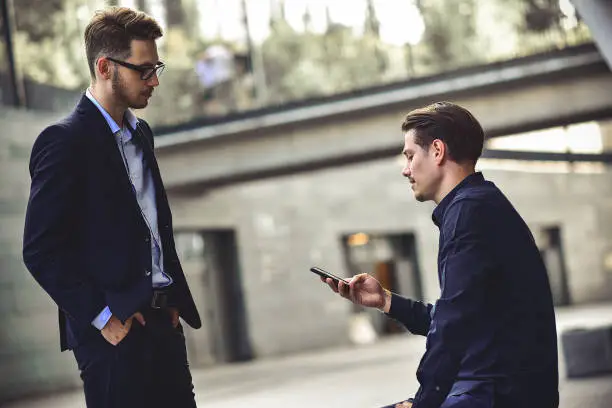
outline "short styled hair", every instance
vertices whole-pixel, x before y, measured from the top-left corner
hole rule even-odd
[[[405,133],[413,129],[415,130],[415,143],[427,150],[435,139],[439,139],[446,144],[450,158],[457,163],[462,163],[467,161],[475,163],[481,155],[484,143],[484,132],[480,124],[472,114],[466,109],[450,102],[438,102],[409,112],[402,123],[402,131]]]
[[[131,55],[131,40],[156,40],[163,35],[161,27],[153,18],[142,12],[123,7],[111,7],[106,9],[96,11],[84,32],[86,55],[91,77],[95,80],[95,63],[102,56],[107,56],[119,59],[128,59]]]

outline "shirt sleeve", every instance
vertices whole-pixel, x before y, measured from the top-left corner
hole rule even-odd
[[[427,341],[427,349],[419,367],[417,374],[421,387],[415,399],[414,408],[439,408],[449,392],[458,372],[470,338],[477,329],[480,319],[480,314],[485,310],[486,282],[493,266],[489,243],[485,235],[487,222],[484,211],[478,209],[475,201],[463,200],[452,204],[447,210],[442,228],[445,240],[440,250],[444,257],[441,281],[441,296],[436,304]]]
[[[96,317],[92,322],[92,325],[98,329],[98,330],[102,330],[106,324],[110,319],[112,315],[110,309],[107,305]]]
[[[415,301],[403,297],[392,292],[391,306],[388,314],[387,315],[404,325],[411,333],[426,336],[429,330],[431,321],[431,312],[434,306],[419,301]]]

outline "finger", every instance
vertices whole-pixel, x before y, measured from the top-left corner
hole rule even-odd
[[[178,319],[178,310],[179,309],[171,307],[173,308],[168,308],[168,313],[171,321],[174,325],[175,320]]]
[[[336,293],[338,293],[338,288],[334,282],[333,279],[330,278],[326,278],[325,280],[329,287]]]
[[[140,312],[136,312],[133,316],[142,326],[145,326],[146,323],[144,317]]]
[[[119,327],[115,325],[113,329],[106,329],[101,332],[105,340],[110,344],[114,346],[118,345],[125,336],[125,332],[120,322],[119,323]]]
[[[117,346],[125,336],[120,333],[115,333],[117,334],[113,334],[111,338],[111,344],[115,346]]]
[[[174,309],[172,313],[172,324],[175,329],[178,325],[179,321],[179,314],[178,310]]]
[[[339,281],[338,284],[338,291],[342,297],[349,298],[350,298],[350,286],[343,282],[344,281]]]
[[[124,334],[127,334],[127,331],[128,333],[131,327],[133,319],[133,315],[132,317],[128,318],[125,323],[122,327],[122,332],[123,330]]]
[[[115,345],[115,342],[113,338],[108,336],[107,334],[103,332],[103,337],[109,344],[114,345]]]
[[[370,275],[363,273],[365,274],[360,274],[353,277],[349,283],[351,291],[356,291],[360,289],[370,277]]]
[[[354,283],[355,284],[364,282],[369,276],[367,273],[363,273],[353,276],[353,278],[349,281],[353,288]]]

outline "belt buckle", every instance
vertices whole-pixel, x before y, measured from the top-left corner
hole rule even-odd
[[[167,293],[160,291],[154,290],[151,302],[151,307],[154,309],[161,309],[166,307],[167,305]]]

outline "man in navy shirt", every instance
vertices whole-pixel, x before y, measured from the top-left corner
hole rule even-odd
[[[475,170],[475,165],[483,150],[484,133],[478,121],[465,109],[452,103],[442,102],[409,112],[402,125],[405,141],[403,152],[407,163],[402,173],[410,182],[415,198],[419,201],[434,201],[437,205],[431,218],[440,231],[438,262],[438,272],[441,294],[434,305],[407,299],[383,289],[377,280],[367,274],[355,275],[348,286],[340,281],[337,287],[330,278],[326,281],[334,291],[360,305],[379,308],[389,316],[403,323],[411,333],[427,336],[426,351],[416,372],[420,387],[413,399],[391,406],[419,408],[474,408],[487,407],[558,408],[558,370],[556,326],[551,292],[545,267],[530,231],[521,217],[499,189]]]

